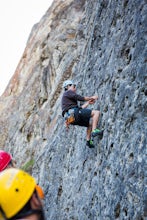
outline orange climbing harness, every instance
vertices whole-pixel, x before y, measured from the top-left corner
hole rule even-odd
[[[65,114],[64,116],[65,120],[65,124],[66,128],[69,128],[69,125],[74,123],[75,121],[74,113],[74,109],[69,109]]]

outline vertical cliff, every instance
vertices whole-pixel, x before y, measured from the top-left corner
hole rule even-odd
[[[142,220],[147,219],[147,199],[145,167],[146,139],[147,132],[146,119],[147,106],[146,99],[147,92],[146,83],[146,22],[147,6],[145,0],[125,0],[121,1],[99,0],[69,0],[63,1],[55,0],[40,22],[33,27],[23,54],[15,73],[0,100],[0,137],[1,141],[0,148],[10,151],[17,162],[17,165],[31,173],[43,187],[46,196],[45,201],[45,211],[48,220],[111,220],[115,219]],[[61,113],[60,103],[62,94],[62,84],[64,79],[73,78],[78,84],[77,90],[79,94],[88,95],[98,94],[99,100],[92,108],[100,108],[101,114],[99,126],[104,129],[104,134],[102,139],[95,138],[95,149],[89,149],[85,144],[85,138],[86,128],[75,126],[66,131]]]

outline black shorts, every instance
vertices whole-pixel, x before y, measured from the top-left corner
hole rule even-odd
[[[92,110],[91,109],[83,108],[85,109],[79,108],[74,108],[75,123],[74,121],[73,125],[77,125],[87,127],[89,126],[90,118],[91,118],[91,114]]]

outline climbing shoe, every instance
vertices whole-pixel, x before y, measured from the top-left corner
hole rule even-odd
[[[86,145],[90,148],[94,148],[95,146],[94,147],[93,142],[94,141],[90,140],[86,142]]]
[[[94,129],[91,134],[92,137],[94,137],[98,135],[103,135],[103,130],[95,129]]]

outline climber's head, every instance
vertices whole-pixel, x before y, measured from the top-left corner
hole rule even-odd
[[[7,169],[0,173],[0,212],[1,212],[0,216],[3,216],[2,220],[3,219],[12,219],[10,220],[18,219],[43,220],[44,218],[42,203],[38,195],[38,193],[36,189],[36,182],[34,178],[27,173],[19,169],[13,168],[9,168],[11,169]]]
[[[76,87],[76,83],[75,83],[71,80],[66,80],[65,82],[64,80],[63,87],[65,91],[69,89],[75,89]]]
[[[12,156],[7,152],[2,150],[0,150],[0,172],[7,168],[8,168],[8,165],[10,168],[12,160]]]

